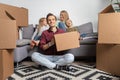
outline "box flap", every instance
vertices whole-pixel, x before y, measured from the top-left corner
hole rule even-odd
[[[2,17],[3,18],[7,18],[3,15],[5,14],[4,11],[10,14],[16,21],[17,26],[28,26],[28,9],[14,6],[9,5],[0,3],[0,12],[2,12],[2,14],[0,14],[0,19]]]
[[[0,8],[0,19],[6,19],[11,20],[9,16],[7,16],[6,12],[4,12],[6,11]]]
[[[100,12],[101,13],[110,13],[115,12],[112,6],[113,5],[109,5],[109,6],[105,8],[105,9]]]

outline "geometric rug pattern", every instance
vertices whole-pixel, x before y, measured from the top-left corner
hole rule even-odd
[[[82,65],[71,64],[70,66],[71,70],[72,71],[60,70],[53,70],[46,68],[45,67],[41,68],[37,66],[31,65],[20,65],[19,67],[15,68],[14,74],[9,77],[8,80],[120,80],[120,77],[116,76],[112,76],[112,75],[96,69],[94,68],[87,67]]]

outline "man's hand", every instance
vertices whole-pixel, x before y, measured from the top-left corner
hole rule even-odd
[[[53,39],[52,37],[51,41],[44,45],[43,46],[44,51],[45,50],[54,45],[55,43],[54,37]]]
[[[53,45],[55,44],[55,39],[53,37],[50,43],[52,44],[50,45]]]

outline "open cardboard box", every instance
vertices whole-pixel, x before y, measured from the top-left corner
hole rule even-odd
[[[112,6],[113,5],[109,5],[108,7],[103,10],[103,11],[99,13],[99,17],[98,20],[99,18],[98,23],[98,34],[99,32],[98,37],[98,43],[103,44],[120,44],[120,13],[119,12],[115,12]]]
[[[96,63],[96,68],[104,71],[110,73],[114,75],[116,75],[120,76],[120,45],[106,44],[97,44],[97,48]]]
[[[74,32],[69,32],[60,34],[56,34],[54,35],[57,49],[57,51],[61,51],[70,49],[80,47],[80,43],[79,36],[80,36],[77,31],[72,31]]]
[[[0,18],[4,18],[5,20],[6,16],[4,14],[8,14],[6,15],[11,16],[12,19],[16,20],[16,24],[18,28],[19,25],[19,27],[24,26],[28,26],[28,9],[20,7],[13,6],[5,4],[0,3]],[[4,13],[4,12],[5,12],[6,13]]]
[[[17,26],[16,30],[17,34],[16,32],[17,35],[16,34],[16,39],[20,38],[18,36],[19,36],[19,32],[17,31],[19,27],[27,27],[28,25],[28,9],[20,7],[13,6],[5,4],[0,3],[0,19],[5,19],[10,20],[8,19],[15,20],[16,20],[16,28]]]
[[[14,65],[13,67],[14,63],[14,59],[13,61],[14,58],[13,53],[13,49],[16,48],[16,29],[17,31],[16,27],[17,29],[16,24],[16,20],[12,20],[8,18],[9,19],[0,19],[0,80],[6,80],[6,78],[12,74],[13,74],[14,70]],[[7,50],[8,49],[10,50]]]
[[[14,62],[13,49],[9,50],[0,50],[0,80],[6,80],[6,78],[7,78],[12,74],[14,73],[14,63],[13,65]]]

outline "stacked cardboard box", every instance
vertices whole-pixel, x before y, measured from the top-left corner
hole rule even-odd
[[[106,44],[98,44],[97,47],[97,68],[106,72],[112,73],[114,75],[119,75],[120,77],[120,61],[119,63],[120,59],[120,45]]]
[[[6,80],[6,78],[10,76],[12,73],[13,75],[14,70],[14,66],[13,62],[14,60],[13,61],[14,58],[13,53],[13,49],[9,49],[11,50],[0,50],[0,80]]]
[[[16,42],[17,38],[15,38],[19,35],[16,33],[18,33],[17,31],[18,27],[23,26],[27,26],[28,24],[28,10],[24,8],[21,8],[17,7],[4,4],[1,4],[0,2],[0,80],[4,80],[12,74],[13,74],[14,70],[14,60],[13,51],[15,47],[16,49]]]
[[[110,5],[102,11],[99,15],[98,32],[99,33],[98,36],[97,54],[97,60],[96,65],[97,63],[96,67],[101,70],[108,72],[114,75],[119,75],[120,77],[120,72],[119,67],[120,69],[120,62],[119,64],[120,58],[120,53],[119,55],[120,49],[120,36],[119,38],[120,32],[120,13],[116,13],[112,7],[112,5]]]

